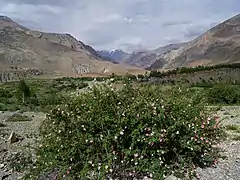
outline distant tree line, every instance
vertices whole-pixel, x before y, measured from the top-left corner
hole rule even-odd
[[[141,74],[137,75],[138,76],[130,74],[124,75],[120,76],[122,75],[115,75],[113,72],[110,76],[102,77],[98,76],[100,77],[83,77],[85,76],[81,77],[64,77],[56,79],[56,82],[67,81],[94,81],[94,80],[99,82],[104,81],[110,79],[114,79],[114,81],[123,80],[136,80],[140,78],[144,78],[145,76]]]
[[[166,76],[179,74],[188,73],[192,73],[202,71],[218,69],[225,68],[230,68],[235,69],[240,68],[240,63],[237,63],[233,64],[221,64],[213,66],[204,66],[188,67],[184,67],[178,68],[168,71],[164,72],[156,71],[152,71],[150,72],[149,77],[158,77],[160,78]]]
[[[114,81],[129,80],[134,81],[139,80],[141,81],[152,77],[156,77],[160,78],[165,77],[170,75],[183,74],[187,74],[202,71],[218,69],[225,68],[230,68],[235,69],[240,68],[240,63],[236,63],[234,64],[221,64],[213,66],[206,66],[186,67],[181,67],[171,70],[163,72],[162,72],[155,70],[149,72],[151,73],[147,74],[143,74],[133,75],[129,74],[125,75],[117,75],[113,73],[112,74],[112,75],[104,77],[74,77],[76,78],[70,77],[65,77],[57,79],[55,80],[58,81],[76,81],[74,80],[81,81],[93,81],[95,80],[100,82],[103,81],[110,79],[114,79]]]

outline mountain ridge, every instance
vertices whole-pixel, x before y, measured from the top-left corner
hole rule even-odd
[[[177,49],[181,46],[185,44],[184,43],[181,43],[177,44],[170,44],[165,46],[159,47],[155,49],[151,50],[144,50],[134,51],[131,53],[127,53],[120,49],[112,50],[108,51],[104,50],[98,51],[97,52],[101,55],[112,58],[121,64],[127,64],[141,68],[143,68],[147,69],[156,61],[162,58],[162,55],[166,53],[171,50]]]
[[[0,72],[10,71],[14,68],[18,70],[21,69],[32,68],[39,69],[45,73],[53,73],[67,75],[80,75],[88,73],[106,74],[110,74],[114,73],[118,74],[134,73],[143,72],[144,70],[134,67],[116,64],[109,62],[96,52],[91,46],[87,45],[71,36],[72,35],[66,33],[64,34],[43,32],[29,29],[13,21],[9,18],[5,16],[0,16]]]
[[[222,22],[211,28],[196,38],[188,42],[183,46],[182,45],[179,49],[173,50],[164,55],[163,58],[167,63],[164,65],[164,69],[173,69],[177,67],[192,67],[200,65],[212,65],[228,63],[238,63],[240,59],[240,14],[233,17]]]
[[[44,32],[29,29],[17,23],[6,16],[0,16],[0,71],[16,70],[32,68],[39,69],[42,73],[49,72],[67,75],[98,74],[108,74],[117,73],[115,74],[139,73],[146,72],[142,69],[150,70],[161,69],[173,69],[177,67],[192,67],[200,65],[213,65],[227,63],[236,63],[240,62],[240,14],[237,15],[218,24],[196,38],[190,41],[177,44],[171,44],[151,50],[146,50],[136,51],[132,53],[126,53],[120,49],[116,49],[109,51],[103,50],[97,51],[92,47],[78,40],[68,33],[61,34],[57,33]]]
[[[171,44],[151,50],[144,50],[136,52],[129,54],[120,60],[118,61],[121,63],[127,64],[149,70],[162,69],[173,69],[179,67],[192,67],[200,65],[213,65],[227,63],[236,63],[240,62],[240,14],[238,14],[224,21],[211,28],[199,36],[190,41],[177,44]]]
[[[127,53],[120,49],[115,49],[113,50],[108,50],[110,51],[105,50],[101,50],[97,51],[97,53],[104,57],[106,57],[110,58],[119,63],[123,62],[121,61],[123,60],[131,54]]]

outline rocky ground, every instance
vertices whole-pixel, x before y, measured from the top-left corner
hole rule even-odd
[[[35,159],[34,154],[32,150],[35,146],[38,135],[38,131],[40,123],[45,119],[45,114],[41,113],[27,112],[28,113],[12,112],[0,112],[0,180],[16,180],[22,176],[21,169],[24,166],[26,166],[31,163]],[[19,119],[19,121],[12,120],[11,123],[7,120],[14,115],[17,115],[17,117],[23,117],[27,116],[29,119],[25,120]]]
[[[45,118],[45,114],[41,113],[27,112],[28,113],[12,112],[0,112],[0,180],[16,180],[22,177],[21,167],[29,165],[35,159],[33,150],[32,149],[36,146],[36,142],[38,135],[39,126]],[[227,158],[219,159],[218,164],[214,167],[202,169],[198,168],[196,171],[198,175],[197,180],[238,180],[240,176],[240,106],[232,107],[224,107],[220,110],[218,112],[222,120],[222,124],[226,127],[226,131],[228,135],[227,139],[218,145],[222,150],[221,154]],[[29,118],[28,121],[19,119],[19,121],[11,120],[13,121],[9,122],[9,118],[15,114],[18,117],[25,116]],[[178,179],[174,176],[170,176],[166,179],[173,180]]]
[[[212,168],[201,169],[199,168],[196,170],[198,175],[197,179],[202,180],[239,180],[240,178],[240,106],[235,106],[237,107],[230,106],[232,107],[225,107],[221,109],[218,113],[221,117],[222,123],[225,126],[227,134],[228,135],[226,140],[220,143],[219,146],[222,152],[221,151],[222,156],[224,156],[227,158],[220,158],[218,163],[216,167]]]

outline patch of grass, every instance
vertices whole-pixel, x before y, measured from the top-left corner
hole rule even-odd
[[[56,85],[54,80],[35,80],[31,79],[33,80],[26,80],[26,83],[29,88],[31,92],[31,96],[29,97],[25,97],[24,95],[24,102],[23,100],[19,100],[19,82],[9,82],[2,84],[0,84],[0,110],[3,111],[15,111],[19,110],[28,111],[47,111],[47,112],[53,107],[61,102],[61,98],[62,94],[70,90],[65,88],[65,89],[60,90]],[[77,84],[81,86],[84,86],[84,84],[80,82],[80,83]],[[60,82],[59,85],[61,85]]]
[[[30,91],[30,97],[24,97],[24,101],[22,92],[19,97],[19,82],[8,82],[0,85],[0,111],[15,111],[19,110],[28,111],[35,111],[48,112],[57,105],[62,104],[64,98],[65,96],[75,92],[79,89],[87,88],[88,84],[87,81],[94,78],[76,78],[68,77],[70,78],[48,79],[27,79],[25,82]],[[238,86],[227,86],[225,89],[225,83],[221,86],[214,86],[211,88],[201,88],[191,87],[190,89],[193,94],[197,91],[201,91],[201,93],[206,93],[206,98],[208,99],[208,103],[216,105],[227,105],[238,104],[239,90]],[[96,78],[97,81],[104,81],[113,85],[116,89],[120,90],[125,86],[126,82],[128,82],[137,87],[146,84],[144,83],[139,83],[139,81],[135,81],[135,76],[129,76],[123,77],[113,76],[110,78]],[[171,90],[175,85],[164,85],[166,86],[161,86],[162,90]]]
[[[9,117],[7,121],[10,122],[20,122],[27,121],[31,121],[31,118],[27,117],[29,116],[18,114],[13,114],[13,115]]]
[[[236,131],[240,129],[238,125],[227,125],[225,126],[226,130]]]
[[[240,141],[240,135],[236,136],[235,135],[232,139],[236,141]]]

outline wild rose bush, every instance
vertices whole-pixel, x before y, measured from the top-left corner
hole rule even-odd
[[[36,166],[31,172],[30,179],[34,179],[40,174],[56,168],[58,170],[57,175],[57,179],[61,179],[65,177],[72,179],[113,179],[117,177],[121,179],[128,177],[140,177],[147,176],[156,179],[161,179],[170,174],[174,174],[180,177],[190,177],[194,175],[194,168],[212,165],[215,162],[218,155],[213,147],[217,142],[221,133],[217,117],[211,117],[209,112],[204,107],[204,99],[201,93],[197,92],[192,92],[185,88],[176,88],[172,90],[164,91],[159,87],[149,86],[134,88],[128,85],[121,90],[117,91],[107,87],[99,87],[79,97],[70,100],[63,106],[58,106],[49,114],[42,127],[42,140],[38,149],[38,156]]]

